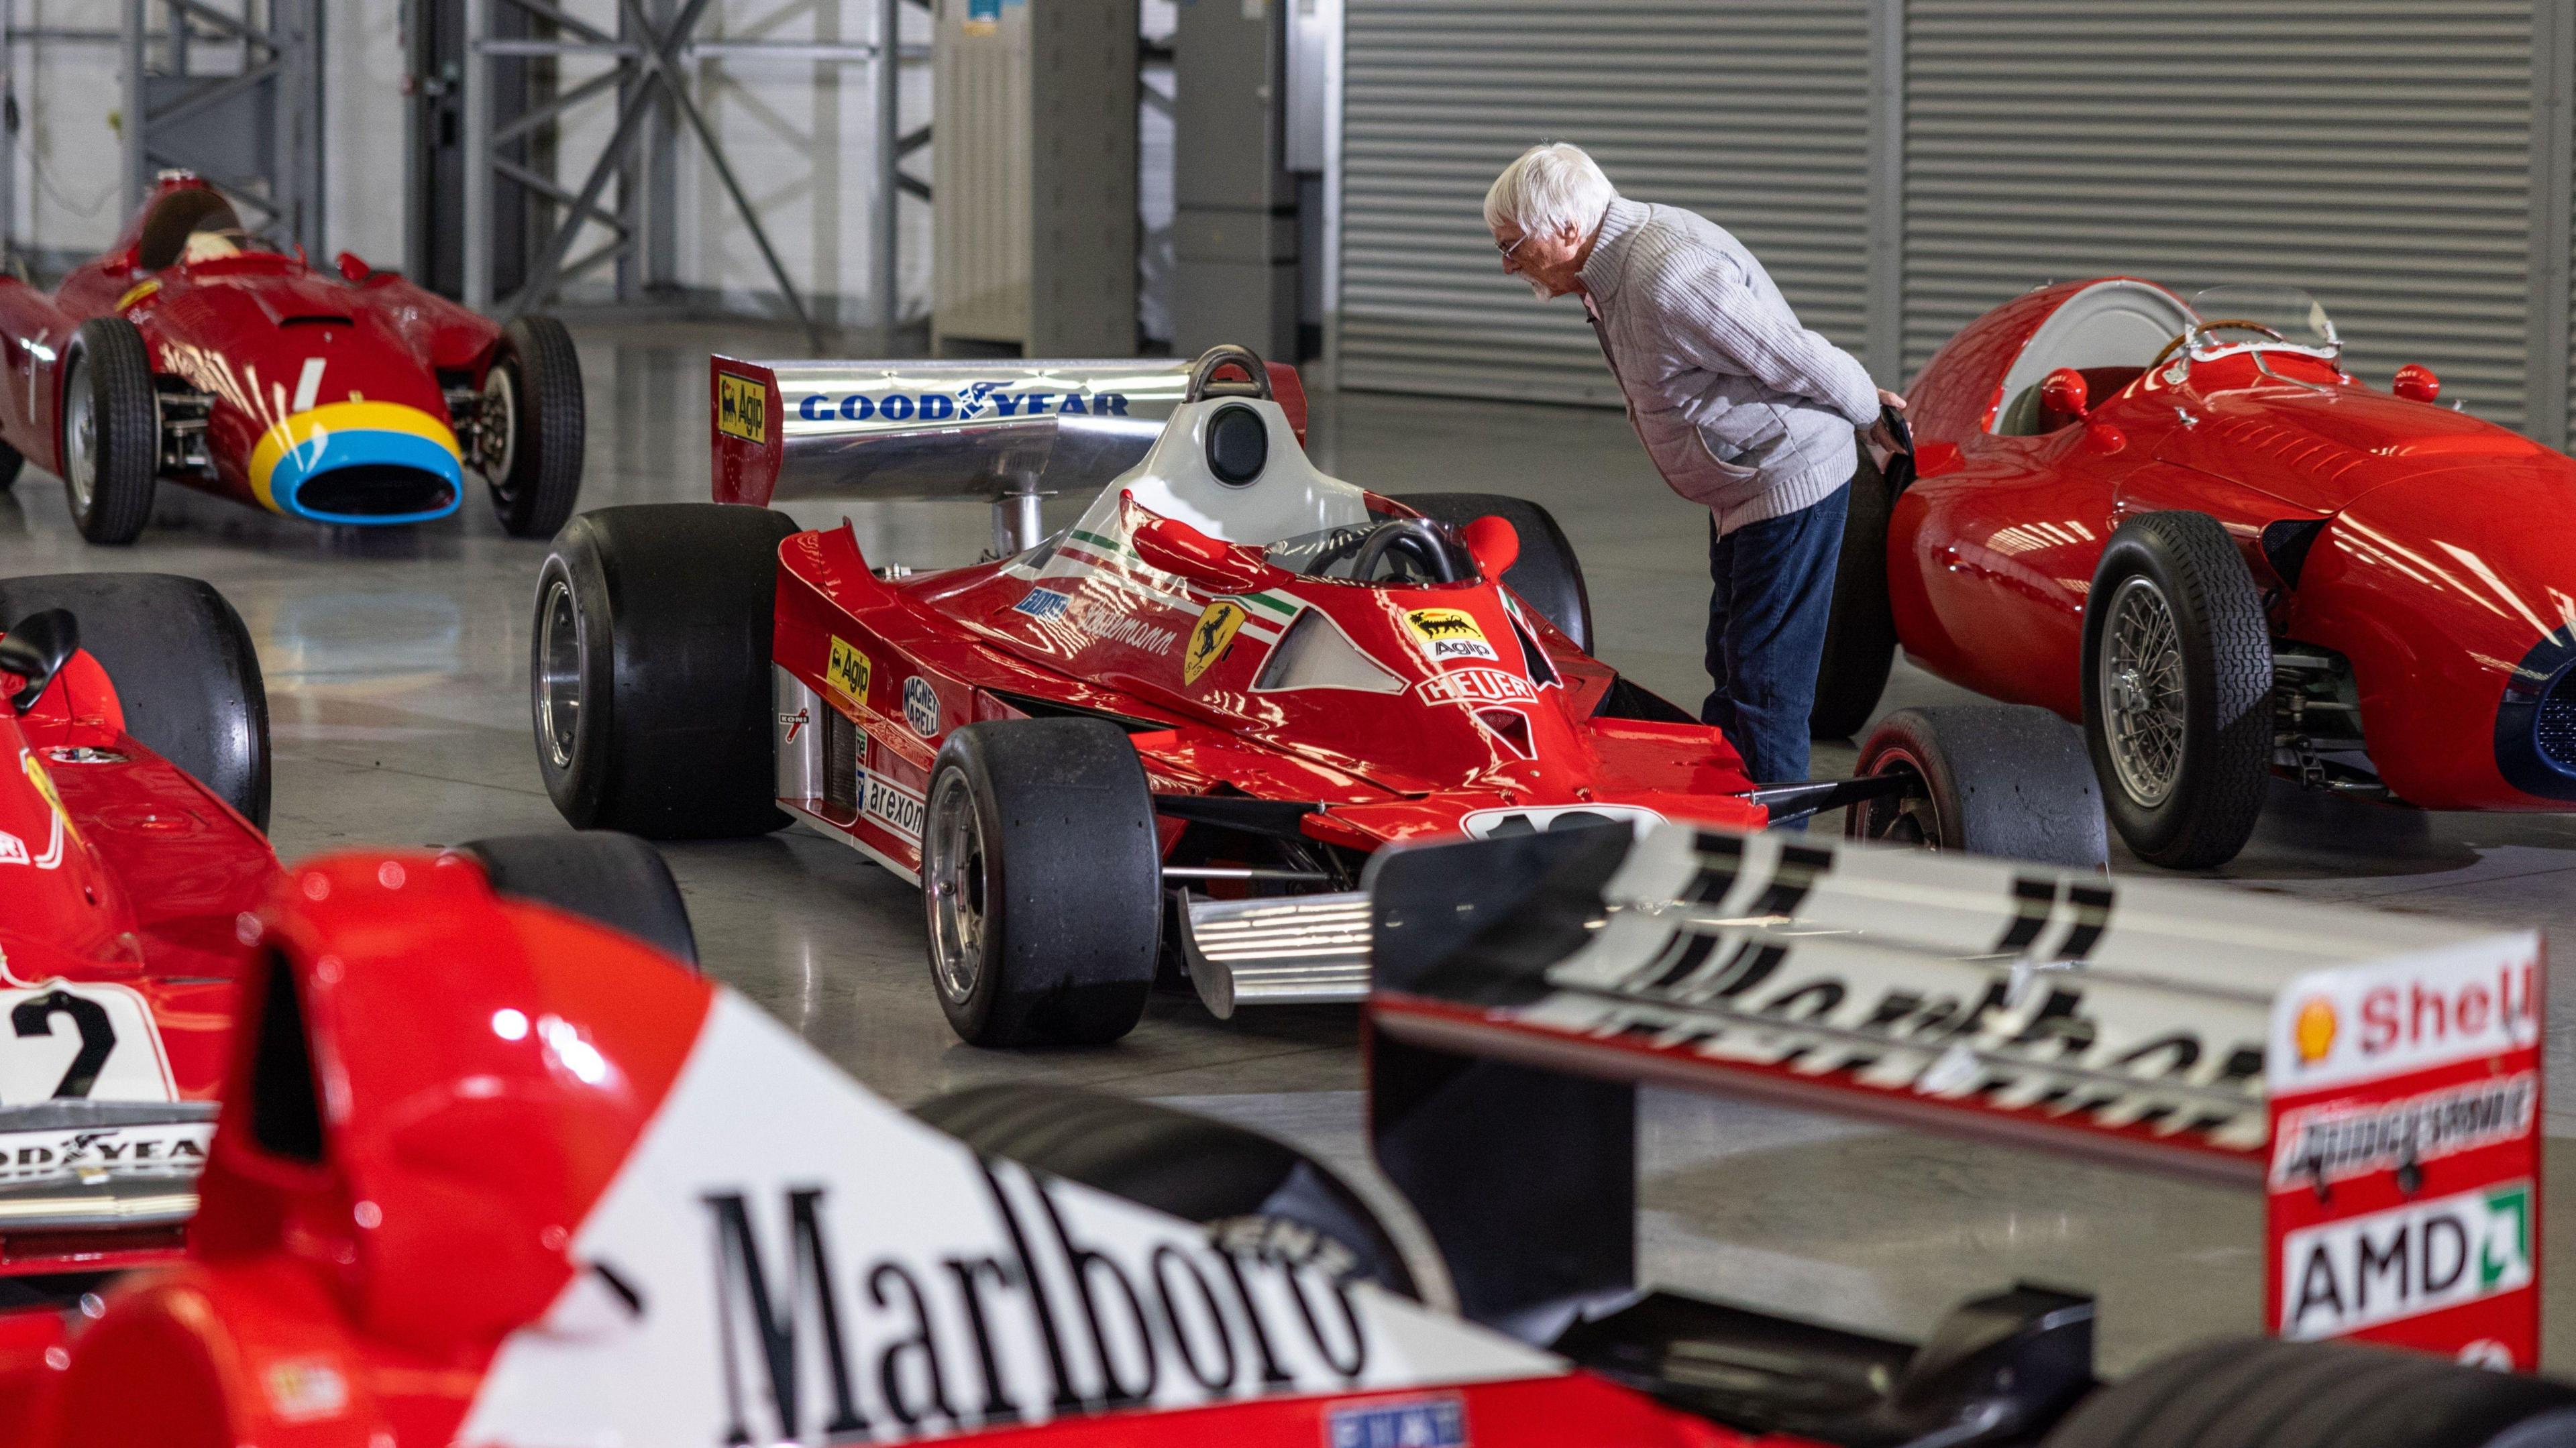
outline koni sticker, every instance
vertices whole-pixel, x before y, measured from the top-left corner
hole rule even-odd
[[[1460,660],[1497,661],[1499,657],[1472,615],[1457,609],[1427,608],[1406,611],[1406,621],[1435,663]]]
[[[838,636],[830,638],[830,649],[825,678],[830,687],[854,703],[862,705],[866,703],[872,671],[870,661],[857,648]]]
[[[1248,615],[1242,606],[1230,600],[1221,600],[1207,607],[1192,629],[1183,659],[1184,683],[1194,683],[1210,667],[1227,653]]]

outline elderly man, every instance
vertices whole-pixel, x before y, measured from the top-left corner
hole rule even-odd
[[[1701,718],[1728,732],[1758,782],[1803,781],[1809,768],[1808,727],[1848,499],[1845,485],[1857,469],[1856,429],[1875,425],[1882,405],[1902,408],[1903,398],[1876,388],[1861,363],[1800,323],[1757,259],[1729,232],[1689,211],[1623,199],[1588,154],[1570,144],[1533,146],[1503,171],[1488,193],[1483,210],[1506,272],[1521,277],[1542,300],[1580,294],[1648,456],[1676,494],[1710,509],[1711,606],[1704,647],[1713,684]]]

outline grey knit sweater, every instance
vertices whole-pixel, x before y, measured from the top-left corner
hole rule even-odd
[[[1802,326],[1757,259],[1727,231],[1688,210],[1613,200],[1580,277],[1595,327],[1644,446],[1669,485],[1682,496],[1711,508],[1720,533],[1811,506],[1845,484],[1858,466],[1855,430],[1876,421],[1879,405],[1875,385],[1857,359]]]

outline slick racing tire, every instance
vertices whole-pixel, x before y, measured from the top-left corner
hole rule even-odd
[[[63,377],[61,449],[62,472],[73,518],[83,537],[93,544],[122,545],[134,542],[150,517],[160,461],[159,407],[147,347],[136,325],[121,317],[97,317],[80,324]]]
[[[988,1155],[998,1156],[1218,1230],[1221,1240],[1246,1250],[1283,1253],[1319,1264],[1338,1278],[1365,1280],[1411,1298],[1419,1293],[1396,1240],[1366,1201],[1329,1168],[1298,1150],[1253,1130],[1130,1098],[1050,1085],[1006,1082],[948,1093],[914,1108],[914,1116]]]
[[[1884,692],[1898,643],[1889,590],[1886,552],[1893,495],[1884,477],[1864,452],[1858,472],[1849,485],[1848,509],[1831,599],[1831,612],[1821,654],[1809,729],[1813,738],[1840,739],[1854,736],[1866,724]]]
[[[1855,773],[1862,777],[1908,775],[1917,785],[1903,795],[1857,803],[1846,812],[1846,836],[2097,870],[2107,866],[2107,838],[2101,801],[2081,734],[2054,714],[2033,706],[1971,704],[1900,710],[1881,720],[1862,744]]]
[[[1519,539],[1520,555],[1502,580],[1517,596],[1540,613],[1588,656],[1594,649],[1593,623],[1584,576],[1573,545],[1547,510],[1533,501],[1498,494],[1441,492],[1394,495],[1394,500],[1435,521],[1461,526],[1485,516],[1499,516],[1512,525]]]
[[[2163,512],[2134,516],[2114,532],[2094,573],[2084,613],[2081,683],[2084,730],[2112,822],[2134,853],[2152,863],[2178,869],[2209,868],[2233,859],[2251,836],[2268,785],[2274,733],[2272,653],[2266,613],[2249,570],[2230,535],[2214,518],[2193,512]]]
[[[531,709],[541,776],[561,815],[578,829],[619,829],[650,839],[731,838],[767,833],[788,823],[776,806],[770,654],[779,545],[797,529],[781,512],[716,504],[657,504],[597,509],[571,522],[556,539],[539,575],[531,652]]]
[[[531,900],[624,933],[693,968],[698,965],[697,945],[686,907],[665,860],[654,846],[637,836],[609,831],[590,831],[572,835],[540,834],[494,837],[470,841],[454,849],[476,860],[496,893]]]
[[[584,392],[578,358],[567,330],[556,318],[531,315],[509,324],[485,383],[485,418],[502,431],[498,453],[486,451],[492,500],[506,532],[515,537],[546,538],[561,530],[577,501],[585,448]]]
[[[942,1009],[959,1038],[978,1046],[1095,1045],[1115,1041],[1138,1024],[1156,972],[1161,912],[1159,840],[1149,787],[1141,763],[1122,730],[1097,718],[986,721],[954,729],[938,752],[928,792],[921,875],[932,980]]]
[[[2532,1448],[2576,1442],[2576,1387],[2540,1378],[2491,1371],[2423,1355],[2346,1343],[2241,1339],[2209,1343],[2182,1351],[2086,1398],[2043,1440],[2043,1448]]]
[[[193,777],[259,830],[268,829],[271,796],[269,715],[261,671],[248,629],[226,598],[202,580],[166,574],[72,573],[0,580],[0,627],[46,609],[65,609],[76,618],[79,644],[103,666],[117,694],[128,734]]]

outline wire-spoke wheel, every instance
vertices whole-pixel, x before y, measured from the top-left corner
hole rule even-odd
[[[2166,512],[2138,515],[2121,524],[2105,547],[2087,596],[2081,681],[2085,735],[2111,821],[2141,859],[2175,868],[2206,868],[2226,862],[2251,836],[2268,783],[2273,739],[2271,639],[2263,603],[2235,540],[2215,519],[2200,513]]]
[[[2170,795],[2180,774],[2185,726],[2183,668],[2178,633],[2169,603],[2152,579],[2135,575],[2124,582],[2113,600],[2100,660],[2100,687],[2108,712],[2105,728],[2118,782],[2129,797],[2142,806],[2154,807]]]

